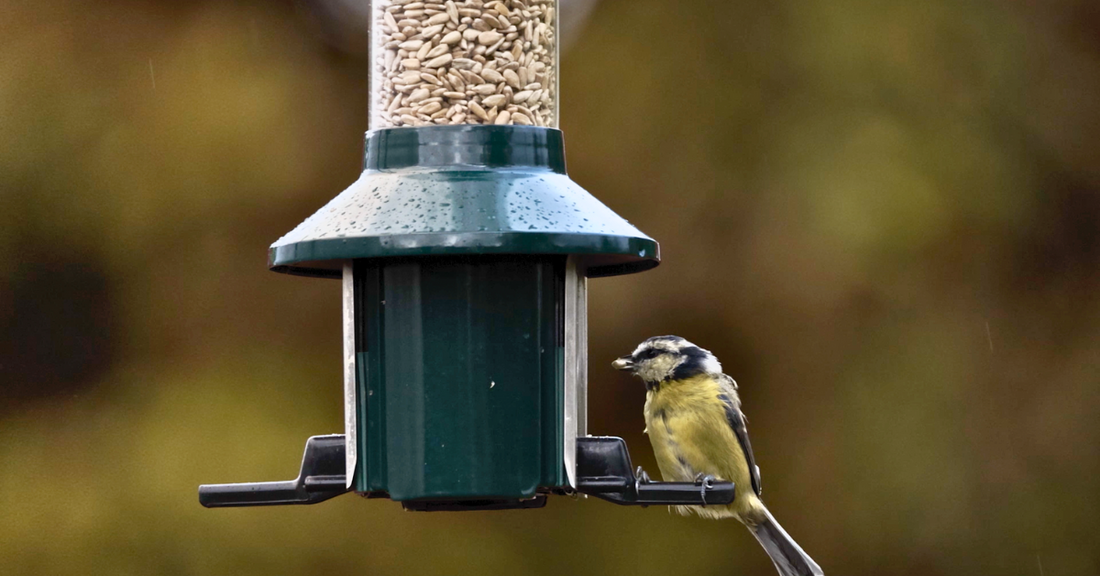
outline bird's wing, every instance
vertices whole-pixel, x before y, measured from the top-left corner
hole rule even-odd
[[[755,464],[754,457],[746,426],[746,419],[740,408],[740,403],[736,393],[737,385],[733,378],[723,374],[723,383],[732,388],[731,394],[720,394],[719,398],[725,406],[726,418],[738,441],[746,458],[751,480],[753,491],[759,496],[762,492],[759,468]]]

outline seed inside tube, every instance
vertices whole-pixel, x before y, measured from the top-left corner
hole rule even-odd
[[[431,26],[422,30],[419,35],[426,39],[432,38],[443,30],[443,25],[434,25],[436,26]]]
[[[490,96],[487,96],[482,100],[485,105],[493,107],[501,106],[507,102],[508,97],[503,94],[495,94]]]
[[[490,46],[498,42],[503,37],[500,33],[492,31],[488,31],[478,34],[477,42],[483,46]]]
[[[371,128],[441,124],[480,124],[552,126],[556,125],[556,0],[373,0],[372,5],[372,48],[378,56],[372,60]]]
[[[430,26],[442,24],[450,20],[450,15],[443,13],[439,13],[432,16],[425,23]]]
[[[428,68],[439,68],[451,63],[453,59],[452,54],[447,53],[430,60],[424,65]]]

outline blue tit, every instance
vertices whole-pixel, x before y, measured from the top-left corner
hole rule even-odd
[[[720,506],[674,506],[677,512],[684,515],[693,513],[706,518],[734,518],[746,525],[763,547],[782,576],[800,576],[823,575],[822,570],[781,527],[762,502],[759,468],[755,464],[735,380],[723,373],[721,364],[713,354],[678,336],[657,336],[642,342],[632,354],[619,358],[612,363],[614,368],[630,372],[644,382],[647,391],[644,412],[646,428],[664,481],[692,481],[721,480],[735,482],[735,498],[732,504]]]

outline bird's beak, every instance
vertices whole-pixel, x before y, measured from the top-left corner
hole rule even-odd
[[[612,363],[612,367],[618,370],[629,370],[633,369],[634,365],[633,361],[631,356],[627,355],[617,359]]]

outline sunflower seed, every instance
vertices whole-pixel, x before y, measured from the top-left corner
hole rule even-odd
[[[480,45],[485,46],[490,46],[498,42],[503,37],[500,33],[493,31],[487,31],[479,34],[477,40]]]
[[[469,108],[476,116],[488,122],[489,118],[485,110],[476,102],[472,102],[469,104]]]
[[[473,68],[477,63],[476,61],[466,58],[455,58],[452,63],[452,67],[459,70],[469,70]]]
[[[422,38],[426,39],[430,39],[440,33],[443,29],[443,25],[435,25],[426,28],[422,30],[419,34]]]
[[[438,111],[442,108],[441,104],[438,102],[432,102],[422,106],[418,109],[418,113],[423,114],[432,114]]]
[[[446,53],[450,52],[450,47],[445,44],[441,44],[431,49],[426,55],[426,58],[430,59],[435,58]]]
[[[435,25],[442,24],[450,20],[450,16],[446,12],[436,14],[430,17],[426,22],[429,26]],[[405,13],[408,14],[408,11]]]
[[[507,102],[508,98],[505,94],[495,94],[490,96],[486,96],[482,101],[486,106],[495,107],[502,105]]]
[[[439,68],[447,65],[452,63],[453,59],[452,54],[446,53],[431,60],[426,63],[424,67],[431,68]]]
[[[487,68],[483,70],[481,75],[488,81],[495,83],[504,82],[504,76],[495,70]]]
[[[510,69],[506,69],[503,73],[503,76],[506,83],[514,88],[519,88],[521,84],[517,73]]]

